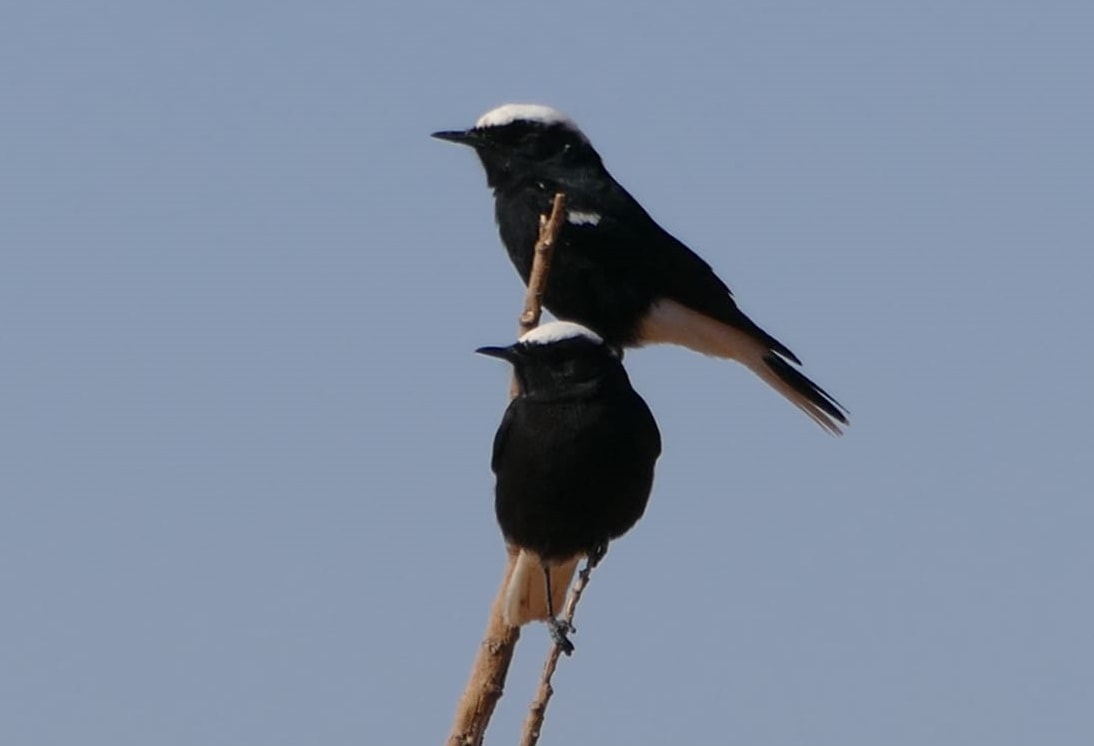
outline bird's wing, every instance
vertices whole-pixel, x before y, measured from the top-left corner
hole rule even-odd
[[[728,286],[715,274],[710,265],[656,223],[622,187],[612,181],[590,179],[568,190],[567,242],[586,254],[596,254],[598,263],[617,276],[627,278],[626,286],[635,289],[635,299],[645,303],[636,341],[640,344],[663,342],[679,344],[706,354],[738,360],[828,431],[839,434],[840,426],[847,423],[845,407],[791,364],[802,364],[792,351],[753,322],[737,305]]]
[[[799,360],[792,351],[757,325],[737,306],[730,288],[715,273],[709,264],[659,225],[623,187],[613,180],[607,184],[602,181],[596,186],[586,182],[573,189],[572,209],[581,212],[583,204],[596,205],[597,221],[568,226],[571,234],[585,232],[590,246],[616,246],[623,260],[638,263],[645,269],[644,275],[655,285],[657,294],[741,331],[760,342],[768,349],[800,365]]]

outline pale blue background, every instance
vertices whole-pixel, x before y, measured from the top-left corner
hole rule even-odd
[[[0,23],[0,744],[97,746],[441,743],[446,734],[501,570],[502,547],[492,514],[489,444],[505,403],[507,370],[471,350],[512,339],[521,290],[494,234],[490,198],[472,153],[427,138],[430,131],[469,125],[483,110],[508,100],[547,101],[571,113],[591,136],[615,174],[665,225],[714,263],[748,312],[807,361],[807,371],[851,408],[855,424],[844,440],[831,439],[740,368],[670,348],[633,352],[626,362],[661,423],[666,445],[648,517],[612,550],[579,613],[578,655],[562,664],[543,744],[1094,744],[1094,508],[1092,502],[1094,159],[1094,6],[1083,2],[538,3],[492,2],[44,2],[9,4]],[[548,643],[542,627],[526,633],[489,741],[513,744]]]

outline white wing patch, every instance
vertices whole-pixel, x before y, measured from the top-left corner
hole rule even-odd
[[[567,212],[567,222],[573,225],[583,225],[596,226],[600,221],[602,216],[598,213],[594,212],[572,210]]]

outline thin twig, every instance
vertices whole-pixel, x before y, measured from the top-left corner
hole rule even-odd
[[[447,741],[447,746],[481,746],[488,725],[498,701],[503,694],[505,681],[520,633],[519,627],[511,627],[504,622],[503,611],[508,580],[515,567],[517,550],[509,546],[507,564],[500,588],[492,605],[484,638],[474,662],[468,682],[458,704],[454,722]],[[533,263],[522,312],[519,318],[519,330],[522,335],[538,325],[555,242],[564,220],[565,194],[556,193],[550,217],[541,215],[539,235],[534,250]],[[511,398],[519,394],[519,385],[514,375],[510,389]]]
[[[523,310],[518,320],[518,335],[523,335],[538,326],[542,313],[542,302],[553,255],[555,241],[564,221],[566,196],[560,192],[555,194],[550,217],[540,214],[539,219],[539,236],[534,248],[533,263],[525,295]],[[514,373],[510,386],[510,397],[515,398],[520,392],[519,381]]]
[[[522,731],[520,746],[537,746],[549,702],[554,692],[551,682],[559,659],[563,651],[562,646],[556,642],[548,653],[537,692],[530,706]],[[565,624],[572,630],[576,608],[589,581],[595,564],[594,559],[588,558],[578,576],[578,580],[570,591],[562,618]]]
[[[539,323],[541,315],[543,296],[545,292],[556,240],[565,217],[565,193],[555,193],[550,218],[540,214],[539,237],[534,249],[533,265],[526,291],[523,311],[519,319],[519,331],[523,334],[535,328]]]

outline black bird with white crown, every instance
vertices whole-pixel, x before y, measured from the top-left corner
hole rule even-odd
[[[635,347],[653,343],[675,343],[705,354],[739,361],[831,433],[838,434],[847,423],[846,410],[833,397],[795,368],[801,362],[788,348],[753,322],[737,305],[730,290],[706,262],[661,227],[607,171],[593,145],[570,118],[547,106],[530,104],[507,104],[485,113],[470,130],[435,132],[433,137],[472,146],[480,158],[495,196],[496,218],[503,243],[520,276],[528,283],[541,214],[549,213],[555,192],[566,193],[567,217],[556,243],[544,304],[556,317],[578,322],[594,330],[612,346]]]
[[[567,653],[573,649],[557,616],[580,557],[588,556],[594,565],[605,553],[608,542],[626,533],[639,519],[646,508],[661,447],[660,432],[644,400],[633,389],[616,351],[590,330],[573,322],[557,321],[539,326],[508,347],[482,347],[477,352],[507,360],[513,365],[522,392],[510,403],[495,437],[491,467],[496,475],[495,506],[497,520],[507,543],[521,549],[506,589],[504,615],[507,623],[516,627],[534,620],[547,620],[555,639]]]

